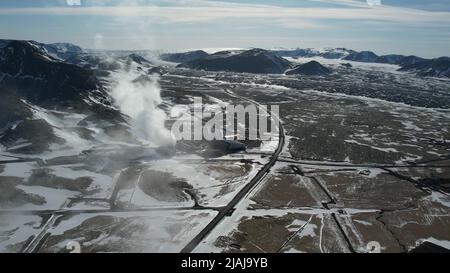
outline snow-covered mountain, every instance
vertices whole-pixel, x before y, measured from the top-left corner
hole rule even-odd
[[[83,49],[79,46],[68,43],[61,43],[45,44],[34,41],[25,41],[27,42],[40,50],[56,59],[65,60],[72,56],[82,53]],[[9,43],[15,40],[0,40],[0,48],[6,47]],[[17,42],[23,42],[22,40]]]
[[[391,54],[378,56],[378,55],[371,51],[360,51],[360,52],[344,48],[328,49],[315,49],[307,48],[309,49],[278,50],[272,51],[280,57],[301,58],[305,58],[320,57],[330,59],[341,59],[347,61],[370,63],[391,64],[400,66],[399,71],[409,71],[414,72],[421,76],[448,77],[448,57],[444,57],[433,59],[426,59],[412,55],[408,56],[396,54]]]
[[[70,130],[77,133],[80,138],[90,138],[90,132],[81,126],[82,120],[94,123],[102,123],[106,122],[111,125],[125,122],[121,113],[112,107],[111,100],[104,86],[92,70],[82,68],[78,66],[66,63],[50,55],[47,49],[39,43],[27,41],[3,41],[0,50],[0,93],[2,98],[0,126],[1,130],[0,144],[12,149],[24,141],[27,146],[16,148],[23,153],[39,153],[45,151],[53,143],[62,144],[66,141],[55,133],[55,122],[56,116],[49,118],[48,111],[57,111],[62,116],[69,115],[75,115],[79,117],[79,124],[75,123],[70,126]]]
[[[318,56],[323,57],[327,59],[341,59],[347,56],[355,53],[355,51],[353,50],[348,49],[344,48],[337,48],[333,49],[327,49],[320,51],[319,52]]]
[[[182,53],[166,53],[161,55],[160,58],[166,61],[180,63],[179,67],[204,70],[258,73],[267,73],[280,74],[285,72],[293,66],[284,58],[311,58],[318,57],[322,58],[356,62],[387,64],[400,66],[400,71],[412,71],[421,76],[428,76],[447,77],[446,57],[430,60],[411,55],[407,56],[398,54],[378,55],[371,51],[359,51],[343,48],[328,48],[320,49],[308,48],[304,49],[299,48],[295,49],[283,49],[265,50],[261,49],[239,50],[226,50],[217,52],[213,54],[209,54],[201,50]],[[351,68],[351,64],[345,66]]]
[[[275,50],[271,51],[279,56],[284,57],[304,58],[315,57],[321,57],[329,59],[340,59],[345,57],[351,54],[355,53],[355,51],[344,48],[333,48],[317,49],[311,48],[303,49],[297,48],[299,49],[287,50]]]

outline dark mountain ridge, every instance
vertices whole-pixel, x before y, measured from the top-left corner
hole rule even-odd
[[[253,49],[242,52],[235,53],[226,51],[227,52],[219,52],[208,56],[204,58],[195,60],[180,64],[178,67],[182,67],[194,69],[217,71],[226,71],[242,73],[281,74],[285,72],[289,68],[291,68],[291,64],[286,60],[269,51],[261,49]]]
[[[117,124],[126,122],[122,114],[112,107],[111,100],[102,84],[93,71],[72,64],[66,63],[50,55],[47,50],[38,43],[26,41],[3,41],[0,50],[0,94],[2,98],[0,105],[2,113],[0,120],[0,143],[9,149],[24,141],[28,143],[25,147],[15,149],[10,151],[25,153],[39,153],[48,149],[52,143],[64,144],[64,139],[56,136],[52,125],[42,118],[35,116],[35,112],[53,110],[86,115],[86,119],[95,123]],[[80,124],[75,128],[71,128],[82,133],[88,131]]]
[[[432,77],[445,77],[450,78],[450,57],[443,57],[434,59],[418,61],[416,62],[404,65],[399,71],[405,71],[414,72],[421,76]]]
[[[307,63],[299,65],[290,70],[286,71],[286,75],[297,75],[316,76],[322,76],[327,75],[332,73],[332,71],[318,62],[316,61],[312,61]]]
[[[362,51],[360,52],[356,52],[349,55],[343,58],[343,60],[353,61],[360,62],[374,62],[380,57],[371,51]]]
[[[40,105],[49,105],[54,107],[80,100],[87,97],[90,92],[96,92],[96,96],[103,96],[106,102],[106,96],[98,80],[92,71],[59,61],[31,43],[19,41],[11,41],[8,45],[0,49],[0,71],[3,75],[1,84],[3,88],[7,88],[33,103]]]
[[[322,57],[330,59],[340,59],[350,61],[372,63],[379,63],[397,65],[401,67],[398,71],[413,72],[420,76],[445,77],[450,77],[449,72],[450,66],[448,62],[449,57],[443,57],[431,59],[426,59],[412,55],[408,56],[398,54],[378,55],[371,51],[355,51],[343,48],[337,48],[335,49],[328,49],[324,51],[320,51],[312,49],[277,50],[273,52],[281,57],[306,57],[304,58],[313,57]]]
[[[202,50],[198,50],[196,51],[192,51],[181,53],[168,53],[162,54],[161,53],[160,58],[165,61],[179,63],[184,63],[189,62],[207,57],[209,56],[209,54]]]
[[[6,40],[0,39],[0,49],[8,45],[12,42],[26,42],[33,46],[39,50],[46,53],[54,58],[59,60],[64,61],[72,56],[80,54],[84,52],[82,48],[76,45],[68,43],[59,43],[45,44],[34,41],[12,40]]]

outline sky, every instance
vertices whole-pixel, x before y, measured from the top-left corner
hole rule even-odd
[[[378,54],[412,54],[424,57],[450,56],[450,0],[267,0],[87,0],[0,0],[0,38],[31,40],[48,43],[55,42],[68,42],[92,49],[131,50],[148,50],[177,51],[208,48],[247,48],[251,47],[272,48],[306,48],[343,47],[359,50],[371,50]]]

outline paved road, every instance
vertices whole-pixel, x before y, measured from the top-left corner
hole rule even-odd
[[[206,237],[223,219],[223,218],[232,213],[236,206],[270,171],[277,161],[279,156],[283,149],[285,141],[285,137],[284,130],[278,116],[277,118],[279,125],[279,141],[278,146],[276,150],[273,154],[270,160],[255,176],[252,180],[243,187],[231,201],[230,203],[223,208],[211,222],[195,237],[181,250],[181,253],[189,253],[193,251]],[[262,106],[255,101],[235,94],[228,90],[225,90],[225,92],[232,96],[252,103],[260,107]]]
[[[278,116],[274,119],[279,123],[279,141],[277,149],[271,156],[270,160],[236,195],[225,207],[159,207],[154,207],[135,209],[119,209],[115,206],[116,200],[120,186],[118,182],[121,172],[114,178],[113,189],[111,196],[102,200],[111,205],[110,209],[80,210],[74,210],[66,209],[64,204],[59,210],[37,211],[25,211],[19,212],[20,214],[43,215],[49,215],[43,227],[40,231],[24,248],[23,252],[37,252],[45,241],[49,235],[48,230],[53,225],[60,216],[84,213],[123,212],[137,212],[142,211],[165,210],[215,210],[219,212],[215,218],[192,240],[182,249],[182,253],[192,252],[198,245],[221,221],[225,217],[231,214],[238,203],[257,185],[258,185],[275,164],[279,158],[279,156],[283,149],[285,141],[285,136],[283,128]],[[259,103],[250,99],[236,95],[228,90],[224,90],[228,94],[239,99],[247,101],[261,107]],[[23,159],[21,158],[8,163],[35,161],[42,164],[42,161],[38,159]],[[0,215],[13,213],[12,211],[6,210],[0,210]],[[14,213],[18,213],[16,210]]]

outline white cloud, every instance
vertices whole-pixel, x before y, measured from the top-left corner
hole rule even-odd
[[[283,7],[264,5],[253,5],[216,2],[194,1],[195,5],[188,6],[185,2],[176,1],[177,5],[173,6],[138,6],[134,5],[118,6],[86,7],[82,6],[76,9],[61,7],[31,8],[8,8],[0,9],[0,14],[36,14],[49,15],[53,14],[64,15],[87,15],[121,17],[150,17],[162,23],[189,23],[236,19],[262,19],[273,20],[283,26],[292,27],[316,28],[320,26],[311,21],[325,19],[350,20],[371,20],[413,24],[428,23],[450,23],[450,12],[435,12],[386,6],[370,6],[363,2],[343,0],[334,2],[342,3],[349,7],[335,8],[317,8]]]
[[[67,5],[70,6],[80,6],[81,4],[81,0],[66,0]]]
[[[282,19],[277,19],[271,23],[287,28],[298,29],[315,29],[332,28],[333,26],[321,24],[306,20],[303,20],[295,18],[280,18]]]

